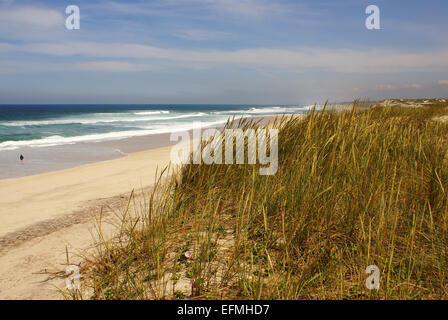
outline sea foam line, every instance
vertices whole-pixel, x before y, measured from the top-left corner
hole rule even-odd
[[[171,111],[164,110],[162,111],[148,111],[138,112],[134,112],[135,115],[142,115],[159,114],[169,114],[170,112]]]
[[[9,126],[26,126],[47,125],[70,124],[94,124],[103,123],[126,122],[136,122],[151,121],[166,120],[186,118],[193,117],[201,117],[207,114],[204,113],[200,112],[196,113],[174,116],[162,117],[129,117],[106,119],[85,119],[79,118],[51,120],[24,121],[4,122],[0,123],[0,125]]]
[[[312,106],[288,107],[284,107],[274,106],[276,107],[263,108],[259,108],[253,107],[247,110],[237,110],[217,111],[213,113],[215,114],[274,114],[289,113],[293,113],[297,111],[305,111],[310,110],[314,107]]]
[[[0,143],[0,151],[7,150],[14,150],[23,147],[44,147],[62,145],[79,143],[84,142],[96,142],[108,140],[120,140],[126,138],[141,136],[174,132],[178,132],[191,130],[193,127],[193,123],[181,124],[183,125],[176,124],[174,130],[173,128],[174,124],[155,129],[120,131],[106,133],[86,135],[67,137],[57,136],[59,135],[49,136],[44,138],[31,140],[7,141]],[[204,127],[225,123],[225,120],[219,120],[221,121],[207,122],[202,123]]]

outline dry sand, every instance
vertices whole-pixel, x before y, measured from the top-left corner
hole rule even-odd
[[[65,270],[66,260],[66,246],[73,253],[82,252],[92,247],[95,222],[94,218],[106,204],[111,207],[117,207],[126,202],[133,189],[139,190],[153,184],[156,174],[156,169],[161,170],[169,164],[171,146],[156,149],[134,153],[124,158],[100,162],[69,169],[20,178],[0,180],[0,299],[59,299],[63,298],[56,288],[63,288],[65,283],[61,278],[52,279],[46,272]],[[104,231],[110,235],[114,227],[110,226]],[[80,258],[72,257],[71,264]],[[106,209],[106,214],[111,212]]]
[[[0,299],[63,299],[59,289],[65,288],[65,280],[60,277],[52,277],[51,272],[64,272],[67,265],[66,248],[70,251],[70,264],[79,264],[83,253],[91,253],[95,245],[97,219],[102,211],[106,222],[112,222],[113,212],[117,209],[125,207],[132,191],[142,191],[154,184],[156,173],[170,164],[170,152],[172,145],[140,152],[130,153],[127,157],[90,164],[68,169],[19,178],[0,180]],[[104,223],[101,230],[110,238],[117,229],[110,223]],[[271,117],[265,117],[266,121],[272,121]]]

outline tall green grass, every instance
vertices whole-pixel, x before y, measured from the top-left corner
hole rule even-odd
[[[279,171],[273,176],[259,176],[259,165],[187,165],[169,175],[165,172],[153,190],[143,200],[130,196],[130,203],[137,201],[132,211],[127,207],[122,210],[120,235],[112,241],[103,241],[95,255],[88,258],[82,270],[92,299],[171,299],[175,298],[222,299],[448,299],[448,212],[447,208],[448,170],[446,160],[448,125],[432,118],[448,113],[448,106],[440,103],[417,109],[395,107],[391,108],[370,106],[359,112],[355,104],[351,112],[312,112],[304,118],[292,117],[277,118],[271,126],[279,129]],[[367,290],[365,268],[376,264],[380,270],[380,290]],[[230,123],[227,127],[256,128],[261,124],[248,120]],[[193,254],[190,258],[185,255],[188,250]]]

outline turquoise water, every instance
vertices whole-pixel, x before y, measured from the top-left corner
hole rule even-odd
[[[3,105],[0,109],[0,152],[6,150],[14,150],[25,147],[34,148],[88,142],[95,142],[107,140],[116,140],[130,137],[189,130],[194,122],[200,122],[202,126],[210,126],[225,122],[231,116],[241,117],[248,116],[262,116],[278,114],[289,114],[302,113],[310,109],[306,106],[260,106],[238,105],[15,105],[11,106]]]
[[[123,157],[128,153],[155,148],[171,144],[169,137],[170,132],[191,130],[194,122],[199,122],[201,127],[210,126],[218,126],[226,122],[229,117],[267,116],[279,114],[300,114],[308,111],[311,107],[303,106],[198,105],[16,105],[12,106],[2,105],[0,109],[0,179],[12,178],[69,168],[84,164]],[[18,160],[21,154],[25,157],[23,161]]]

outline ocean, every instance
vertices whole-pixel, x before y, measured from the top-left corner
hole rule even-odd
[[[71,167],[82,164],[120,157],[131,151],[141,150],[159,146],[150,143],[150,137],[177,131],[186,131],[191,129],[194,122],[200,122],[203,127],[223,124],[230,117],[266,116],[284,114],[298,114],[307,112],[313,106],[271,106],[249,105],[0,105],[0,179],[22,176]],[[144,145],[139,148],[129,148],[129,143],[123,144],[123,140],[129,141],[135,137],[145,137]],[[24,162],[17,160],[21,153],[25,156]]]

